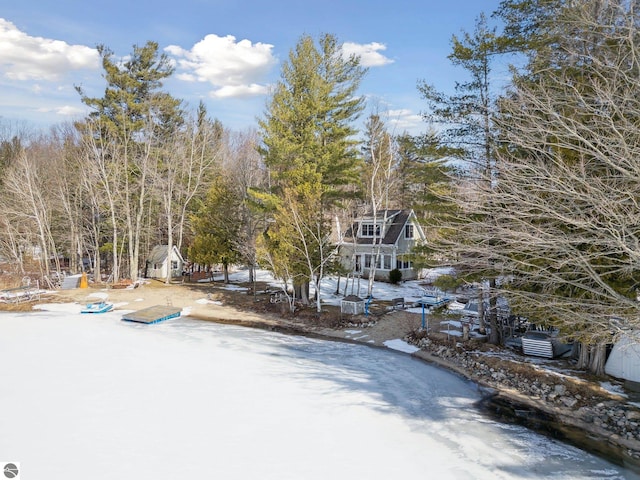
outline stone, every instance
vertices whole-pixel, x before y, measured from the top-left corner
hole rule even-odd
[[[570,408],[576,405],[578,401],[578,400],[572,397],[568,397],[564,396],[566,397],[561,397],[561,400],[564,405],[569,408]]]
[[[566,392],[566,388],[565,386],[561,384],[558,384],[554,386],[554,393],[558,395],[564,395]]]
[[[629,420],[636,420],[640,419],[640,411],[636,410],[627,410],[625,414],[626,418]]]

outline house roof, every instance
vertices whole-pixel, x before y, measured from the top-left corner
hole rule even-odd
[[[148,257],[148,261],[155,264],[160,264],[164,262],[167,258],[168,250],[168,245],[156,245],[151,251]],[[182,260],[182,257],[174,244],[173,251],[177,254],[179,259]]]
[[[386,224],[387,226],[384,237],[380,243],[390,245],[396,244],[411,214],[411,210],[386,210],[386,216],[387,220]],[[346,232],[345,237],[354,238],[354,232],[358,233],[358,224],[373,220],[373,213],[368,213],[359,221],[353,224],[351,228]],[[367,237],[359,237],[356,235],[358,245],[373,245],[373,238]],[[382,221],[385,217],[385,210],[377,213],[376,217],[378,221]]]

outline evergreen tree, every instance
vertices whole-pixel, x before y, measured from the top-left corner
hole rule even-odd
[[[424,116],[429,121],[439,123],[444,127],[442,137],[446,146],[459,149],[461,158],[466,165],[466,174],[473,184],[483,183],[476,188],[492,189],[494,179],[496,155],[496,130],[493,123],[495,108],[495,97],[492,90],[491,75],[491,67],[494,56],[502,51],[502,44],[494,28],[489,27],[485,16],[483,14],[477,19],[475,31],[471,34],[465,32],[461,39],[456,36],[452,38],[452,53],[448,56],[454,65],[462,67],[469,76],[468,81],[456,83],[454,95],[447,95],[437,91],[431,86],[423,82],[418,87],[424,97],[429,103],[430,113]],[[490,341],[495,344],[499,342],[495,290],[497,272],[492,267],[492,262],[480,263],[471,258],[472,262],[458,262],[459,272],[470,279],[479,280],[479,305],[484,305],[484,291],[485,278],[489,283],[490,292],[489,297],[490,304],[489,317],[492,326]],[[484,232],[486,242],[493,242],[492,228],[494,221],[490,215],[484,215],[479,222],[477,216],[472,215],[462,221],[470,221]],[[450,236],[456,232],[446,221],[441,231]],[[480,330],[484,329],[484,312],[480,311]],[[453,238],[443,238],[444,245],[456,240]]]
[[[461,153],[460,149],[451,148],[442,144],[437,134],[433,130],[421,135],[415,136],[404,134],[397,138],[400,161],[398,169],[401,180],[397,197],[400,201],[400,208],[413,208],[418,218],[425,224],[433,225],[436,220],[454,213],[454,206],[450,198],[452,183],[458,175],[455,160]]]
[[[324,34],[316,45],[311,37],[303,36],[289,55],[289,60],[283,66],[281,81],[277,84],[267,106],[265,117],[259,122],[263,144],[260,150],[270,174],[271,190],[255,196],[265,208],[269,207],[275,221],[267,233],[271,239],[266,244],[271,251],[270,258],[292,263],[276,269],[292,273],[298,297],[307,304],[307,286],[312,280],[318,283],[331,256],[327,250],[330,224],[327,220],[328,210],[341,199],[351,194],[349,186],[358,180],[358,153],[354,136],[356,131],[351,124],[363,110],[363,100],[355,94],[365,72],[357,57],[343,58],[336,37]],[[306,257],[298,262],[288,255],[278,255],[272,249],[287,245]],[[319,294],[316,307],[320,309]]]
[[[197,211],[192,218],[192,222],[195,235],[193,242],[189,250],[189,256],[194,262],[209,265],[222,264],[226,284],[229,280],[228,267],[236,262],[241,256],[238,247],[237,240],[240,234],[241,224],[233,213],[239,210],[241,201],[233,187],[230,180],[221,175],[216,178],[208,191],[205,201],[201,202]]]
[[[262,153],[276,188],[286,185],[295,185],[300,182],[300,175],[308,169],[318,174],[323,188],[322,202],[325,207],[344,194],[344,187],[358,180],[358,160],[357,142],[354,138],[356,131],[351,124],[362,112],[364,100],[355,94],[366,69],[361,68],[358,57],[343,58],[336,37],[327,34],[321,37],[317,47],[311,37],[304,36],[290,53],[288,62],[283,66],[282,75],[268,104],[265,118],[259,122],[263,141]]]
[[[453,65],[462,67],[469,78],[463,82],[455,82],[455,94],[449,95],[439,92],[425,81],[419,82],[418,87],[429,108],[424,117],[429,123],[442,126],[441,142],[455,151],[472,169],[487,172],[492,168],[495,157],[495,131],[492,125],[492,116],[495,110],[495,95],[492,90],[491,67],[494,56],[500,53],[501,44],[494,28],[489,28],[485,15],[480,15],[476,22],[476,28],[472,34],[465,32],[462,39],[454,35],[452,39],[452,52],[448,57]]]
[[[530,61],[536,58],[543,51],[556,50],[563,35],[555,35],[553,31],[562,10],[568,4],[567,0],[503,0],[493,15],[505,24],[498,41],[503,52],[514,52],[524,54]]]

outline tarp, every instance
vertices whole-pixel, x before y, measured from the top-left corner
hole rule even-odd
[[[635,333],[622,336],[614,345],[605,365],[605,372],[614,377],[634,382],[640,382],[640,331]]]

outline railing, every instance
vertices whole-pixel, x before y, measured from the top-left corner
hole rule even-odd
[[[21,303],[40,299],[40,290],[37,281],[36,286],[28,285],[4,290],[0,290],[0,301],[7,303]]]

